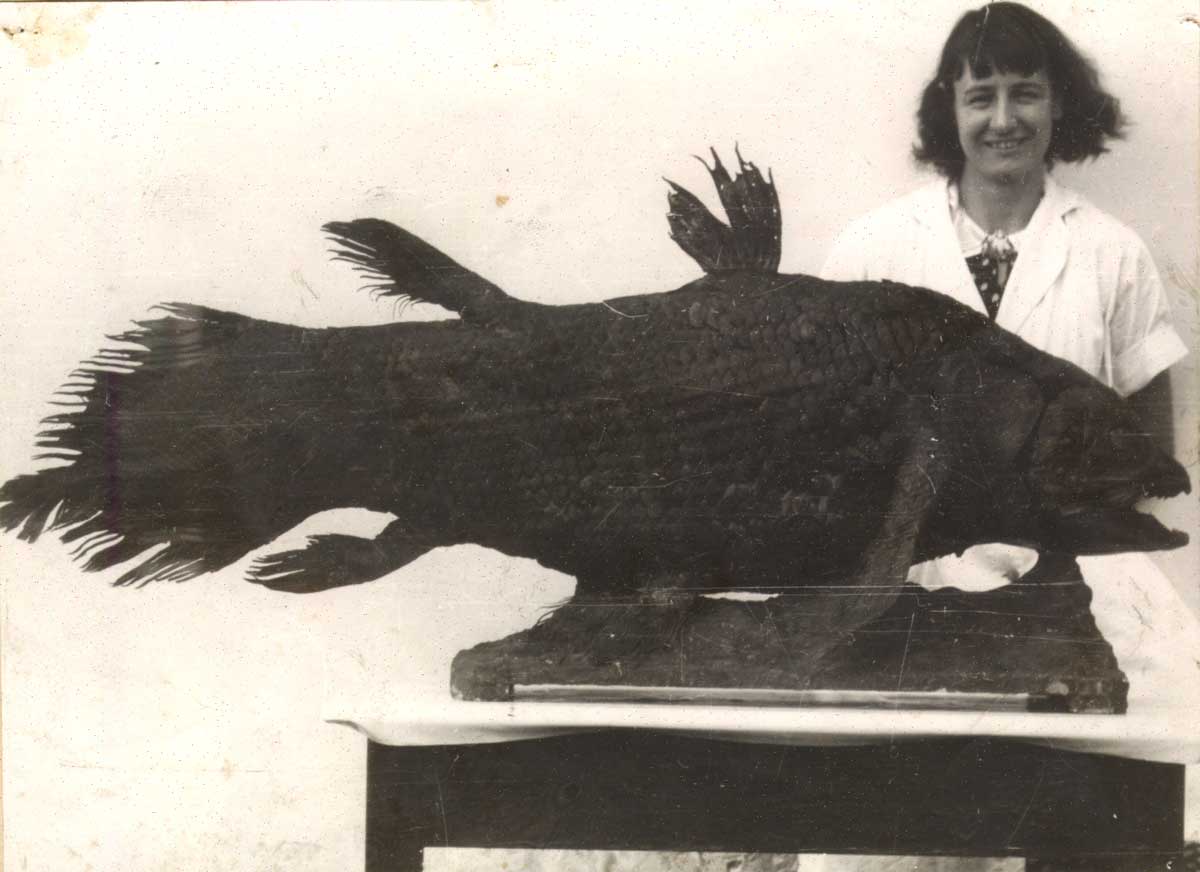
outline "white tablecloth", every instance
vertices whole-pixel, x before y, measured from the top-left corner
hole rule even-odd
[[[330,639],[324,718],[353,725],[377,742],[395,745],[459,744],[536,738],[573,731],[626,727],[668,730],[752,742],[798,744],[857,744],[952,736],[990,736],[1025,740],[1076,751],[1104,753],[1154,761],[1190,763],[1200,761],[1200,629],[1168,579],[1145,554],[1080,559],[1084,576],[1094,593],[1092,612],[1130,682],[1128,712],[1123,715],[1044,714],[1019,712],[891,711],[844,708],[797,708],[661,704],[532,702],[494,703],[454,701],[449,692],[451,658],[461,649],[529,627],[541,613],[572,594],[572,580],[522,560],[514,560],[472,546],[435,551],[405,569],[394,581],[395,613],[380,621],[381,633],[348,632]]]

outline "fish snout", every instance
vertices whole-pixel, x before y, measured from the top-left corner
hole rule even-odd
[[[1178,461],[1162,452],[1155,459],[1155,463],[1143,480],[1143,497],[1167,498],[1191,493],[1191,480],[1186,470]]]

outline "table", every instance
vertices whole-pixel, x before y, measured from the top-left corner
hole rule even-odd
[[[422,869],[422,849],[429,846],[466,847],[851,853],[905,855],[1025,856],[1030,872],[1153,872],[1177,868],[1183,835],[1184,766],[1067,751],[994,738],[920,740],[882,745],[802,747],[724,741],[657,731],[613,730],[494,744],[395,747],[371,742],[368,749],[367,872],[407,872]]]
[[[1130,680],[1129,713],[1120,716],[992,712],[817,710],[720,706],[462,702],[448,698],[449,662],[457,650],[479,641],[525,626],[563,589],[521,589],[511,614],[497,605],[504,565],[481,553],[472,568],[477,588],[450,601],[446,582],[462,575],[462,556],[426,565],[428,580],[406,585],[387,635],[373,641],[356,627],[343,656],[332,659],[324,717],[360,728],[368,737],[367,868],[373,872],[419,869],[425,846],[1025,856],[1032,872],[1151,872],[1176,868],[1183,835],[1183,764],[1200,759],[1200,630],[1165,578],[1148,570],[1143,554],[1080,562],[1095,597],[1091,610]]]

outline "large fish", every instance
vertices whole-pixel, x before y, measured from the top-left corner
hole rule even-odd
[[[48,529],[62,529],[88,571],[126,564],[117,584],[187,579],[229,565],[320,510],[360,506],[396,516],[376,539],[315,535],[304,549],[267,554],[250,565],[249,579],[283,591],[309,592],[376,579],[436,547],[473,542],[574,575],[580,597],[622,596],[636,591],[762,589],[849,583],[862,591],[896,589],[911,562],[998,540],[1071,555],[1174,548],[1188,539],[1133,508],[1144,497],[1167,497],[1189,489],[1183,467],[1160,451],[1119,396],[1070,364],[1045,354],[940,293],[886,282],[830,283],[805,275],[778,275],[780,218],[774,182],[740,158],[733,178],[718,160],[711,170],[729,221],[724,224],[678,185],[669,191],[671,235],[704,267],[704,276],[675,290],[582,305],[542,306],[512,297],[399,227],[372,218],[327,225],[344,259],[377,280],[376,292],[453,309],[458,320],[312,330],[189,305],[169,304],[75,371],[38,442],[55,464],[0,487],[0,525],[31,541]],[[859,622],[887,607],[888,597],[863,596]]]

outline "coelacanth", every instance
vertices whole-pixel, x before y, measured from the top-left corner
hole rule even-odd
[[[779,275],[780,213],[774,182],[740,157],[732,177],[718,159],[711,171],[729,222],[718,221],[692,194],[672,184],[669,196],[671,234],[705,274],[678,289],[579,305],[546,306],[514,298],[399,227],[373,218],[326,225],[342,258],[374,279],[376,293],[445,306],[458,320],[312,330],[184,304],[166,304],[72,374],[38,443],[53,465],[0,486],[0,525],[31,541],[57,528],[89,571],[125,564],[117,584],[178,581],[223,568],[322,510],[361,506],[396,517],[376,539],[315,535],[304,549],[270,553],[250,564],[249,579],[281,591],[310,592],[377,579],[437,547],[470,542],[531,559],[577,578],[577,597],[619,597],[657,591],[781,590],[834,583],[877,593],[898,589],[911,563],[992,541],[1075,555],[1178,547],[1188,539],[1133,508],[1143,497],[1167,497],[1189,490],[1184,469],[1157,448],[1121,398],[1073,365],[1043,353],[941,293],[887,282],[832,283],[804,275]],[[889,596],[842,597],[837,612],[854,624],[887,608]]]

